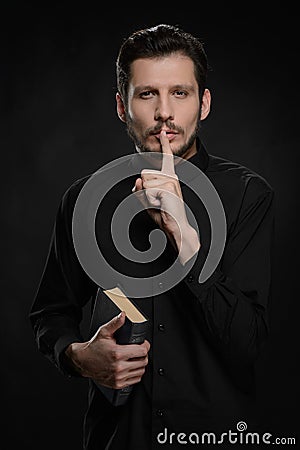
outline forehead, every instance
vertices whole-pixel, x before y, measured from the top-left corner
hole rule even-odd
[[[190,57],[180,54],[172,54],[164,57],[144,58],[135,60],[131,65],[131,74],[129,82],[133,87],[140,85],[156,85],[158,86],[188,84],[197,85],[194,64]]]

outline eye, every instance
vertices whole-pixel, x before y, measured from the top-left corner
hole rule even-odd
[[[182,91],[178,90],[173,92],[175,93],[174,94],[176,97],[183,98],[187,96],[187,92],[186,91]]]
[[[144,99],[152,97],[154,95],[152,91],[144,91],[139,94],[140,98],[146,98]]]

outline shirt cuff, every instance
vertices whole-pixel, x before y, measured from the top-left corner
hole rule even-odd
[[[56,343],[54,347],[55,364],[62,374],[69,378],[76,377],[82,377],[80,373],[76,370],[69,359],[65,353],[66,348],[71,344],[75,342],[81,342],[77,335],[64,335],[59,338]]]
[[[202,252],[200,251],[197,257],[195,262],[186,276],[185,275],[184,281],[192,293],[201,301],[201,294],[209,288],[215,283],[224,277],[223,273],[218,266],[204,282],[199,282],[199,277],[201,273],[204,264],[207,256],[207,252]]]

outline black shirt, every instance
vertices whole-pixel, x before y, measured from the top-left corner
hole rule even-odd
[[[165,447],[174,448],[196,443],[198,438],[201,446],[202,433],[213,432],[218,440],[223,432],[236,431],[238,421],[246,422],[249,430],[255,431],[255,362],[269,331],[268,312],[271,291],[272,245],[274,222],[274,191],[264,178],[250,169],[239,164],[207,153],[203,145],[197,140],[197,153],[188,160],[200,169],[213,184],[223,204],[227,225],[227,237],[221,261],[210,277],[203,284],[197,281],[208,252],[211,238],[211,225],[206,209],[200,200],[185,184],[181,184],[184,201],[195,214],[200,232],[201,249],[187,276],[170,290],[150,297],[136,299],[136,303],[149,319],[150,325],[147,337],[150,343],[149,362],[141,382],[136,384],[126,406],[112,407],[89,379],[88,407],[84,420],[85,450],[107,449],[118,450],[145,450]],[[64,359],[64,350],[70,343],[84,340],[80,332],[83,306],[94,299],[97,286],[80,265],[74,247],[72,236],[72,216],[76,200],[89,175],[75,182],[66,192],[59,206],[47,261],[30,313],[30,317],[39,350],[67,376],[76,376]],[[110,234],[110,225],[113,212],[120,202],[130,194],[136,177],[128,177],[113,188],[100,205],[95,223],[95,231],[99,247],[105,256],[119,271],[141,277],[149,277],[165,269],[174,259],[174,249],[168,244],[162,255],[153,263],[142,264],[127,261],[115,250]],[[130,227],[130,235],[133,245],[142,250],[149,246],[149,234],[156,226],[147,212],[143,211],[134,218]],[[119,280],[111,280],[112,287]]]

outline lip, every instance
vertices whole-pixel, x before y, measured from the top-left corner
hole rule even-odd
[[[157,133],[153,134],[153,136],[155,136],[160,142],[160,135],[161,131],[165,131],[167,136],[168,140],[171,141],[178,135],[178,133],[172,130],[161,130]]]

